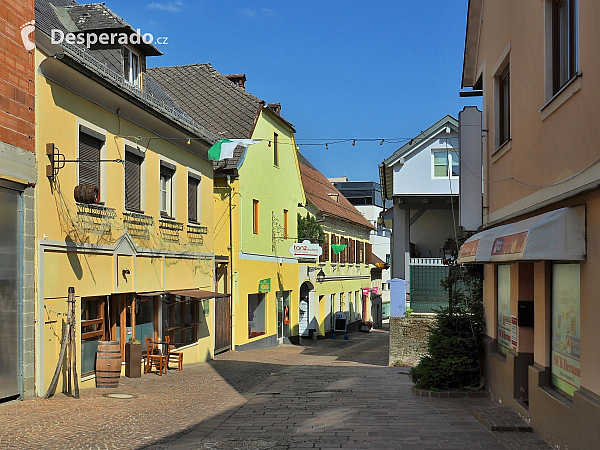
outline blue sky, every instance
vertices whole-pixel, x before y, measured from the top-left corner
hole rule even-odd
[[[359,142],[330,145],[327,151],[324,143],[333,139],[376,139],[411,138],[447,114],[456,115],[466,105],[479,104],[480,100],[459,98],[466,19],[467,0],[323,1],[246,1],[136,0],[126,1],[106,0],[106,4],[133,26],[155,36],[168,36],[168,45],[157,45],[165,56],[148,58],[150,67],[210,62],[221,74],[246,73],[246,89],[266,102],[282,102],[282,115],[296,126],[301,152],[327,177],[344,175],[355,181],[378,180],[378,164],[403,144],[399,143]],[[307,146],[308,139],[315,139],[323,145]]]

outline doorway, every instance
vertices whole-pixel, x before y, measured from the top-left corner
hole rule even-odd
[[[303,337],[307,337],[309,334],[309,294],[311,290],[312,286],[309,282],[304,282],[300,288],[299,315],[299,336]]]

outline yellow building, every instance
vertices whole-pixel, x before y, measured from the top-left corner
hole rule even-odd
[[[322,251],[317,267],[315,263],[305,265],[305,275],[301,280],[301,305],[300,336],[309,336],[313,330],[322,336],[329,334],[334,328],[334,315],[338,312],[345,312],[347,319],[349,332],[358,331],[361,322],[372,321],[370,293],[372,248],[370,242],[370,232],[376,228],[303,156],[299,154],[301,175],[306,197],[305,211],[318,219],[325,234],[325,241],[321,243]],[[322,282],[317,281],[315,274],[322,271]]]
[[[66,318],[68,287],[74,287],[76,299],[78,370],[84,387],[93,387],[95,354],[100,340],[118,340],[123,355],[126,341],[137,339],[145,346],[144,338],[163,340],[168,336],[184,355],[184,363],[203,361],[212,357],[214,328],[213,168],[207,157],[208,147],[218,139],[195,122],[164,93],[145,71],[145,57],[160,54],[156,47],[146,44],[89,50],[82,46],[68,44],[56,45],[49,40],[50,28],[69,30],[69,19],[76,20],[80,29],[101,17],[105,24],[111,20],[123,27],[123,21],[102,4],[69,6],[56,13],[46,0],[35,3],[45,20],[39,22],[36,34],[36,108],[39,112],[36,129],[39,176],[36,189],[38,298],[37,305],[36,389],[38,396],[45,393],[56,367]],[[64,389],[66,382],[61,379],[58,390]],[[127,33],[136,34],[130,26]]]
[[[198,121],[209,124],[212,131],[225,138],[262,140],[246,149],[237,148],[233,157],[215,163],[215,251],[219,267],[217,273],[219,291],[232,293],[232,308],[233,348],[239,350],[275,346],[283,342],[295,341],[298,335],[299,274],[301,267],[288,251],[297,236],[297,222],[298,204],[304,204],[304,196],[300,177],[293,126],[280,115],[280,104],[267,104],[244,90],[246,78],[243,74],[223,76],[208,64],[158,68],[150,70],[164,89]]]

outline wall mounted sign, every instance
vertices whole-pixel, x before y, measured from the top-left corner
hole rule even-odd
[[[271,278],[267,278],[259,281],[259,293],[266,293],[271,291]]]
[[[290,253],[293,257],[303,259],[317,259],[322,253],[322,249],[320,245],[312,243],[305,239],[302,243],[293,243],[289,250]]]

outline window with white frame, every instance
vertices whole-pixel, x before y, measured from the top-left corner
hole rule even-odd
[[[174,217],[174,207],[173,184],[173,180],[175,172],[175,166],[161,160],[160,167],[159,196],[161,217],[172,218]]]
[[[141,57],[139,53],[128,47],[123,47],[123,60],[124,76],[125,80],[134,85],[139,87],[140,83],[141,63]]]
[[[460,173],[459,153],[455,150],[447,150],[432,150],[432,166],[433,178],[439,178],[458,177]]]

